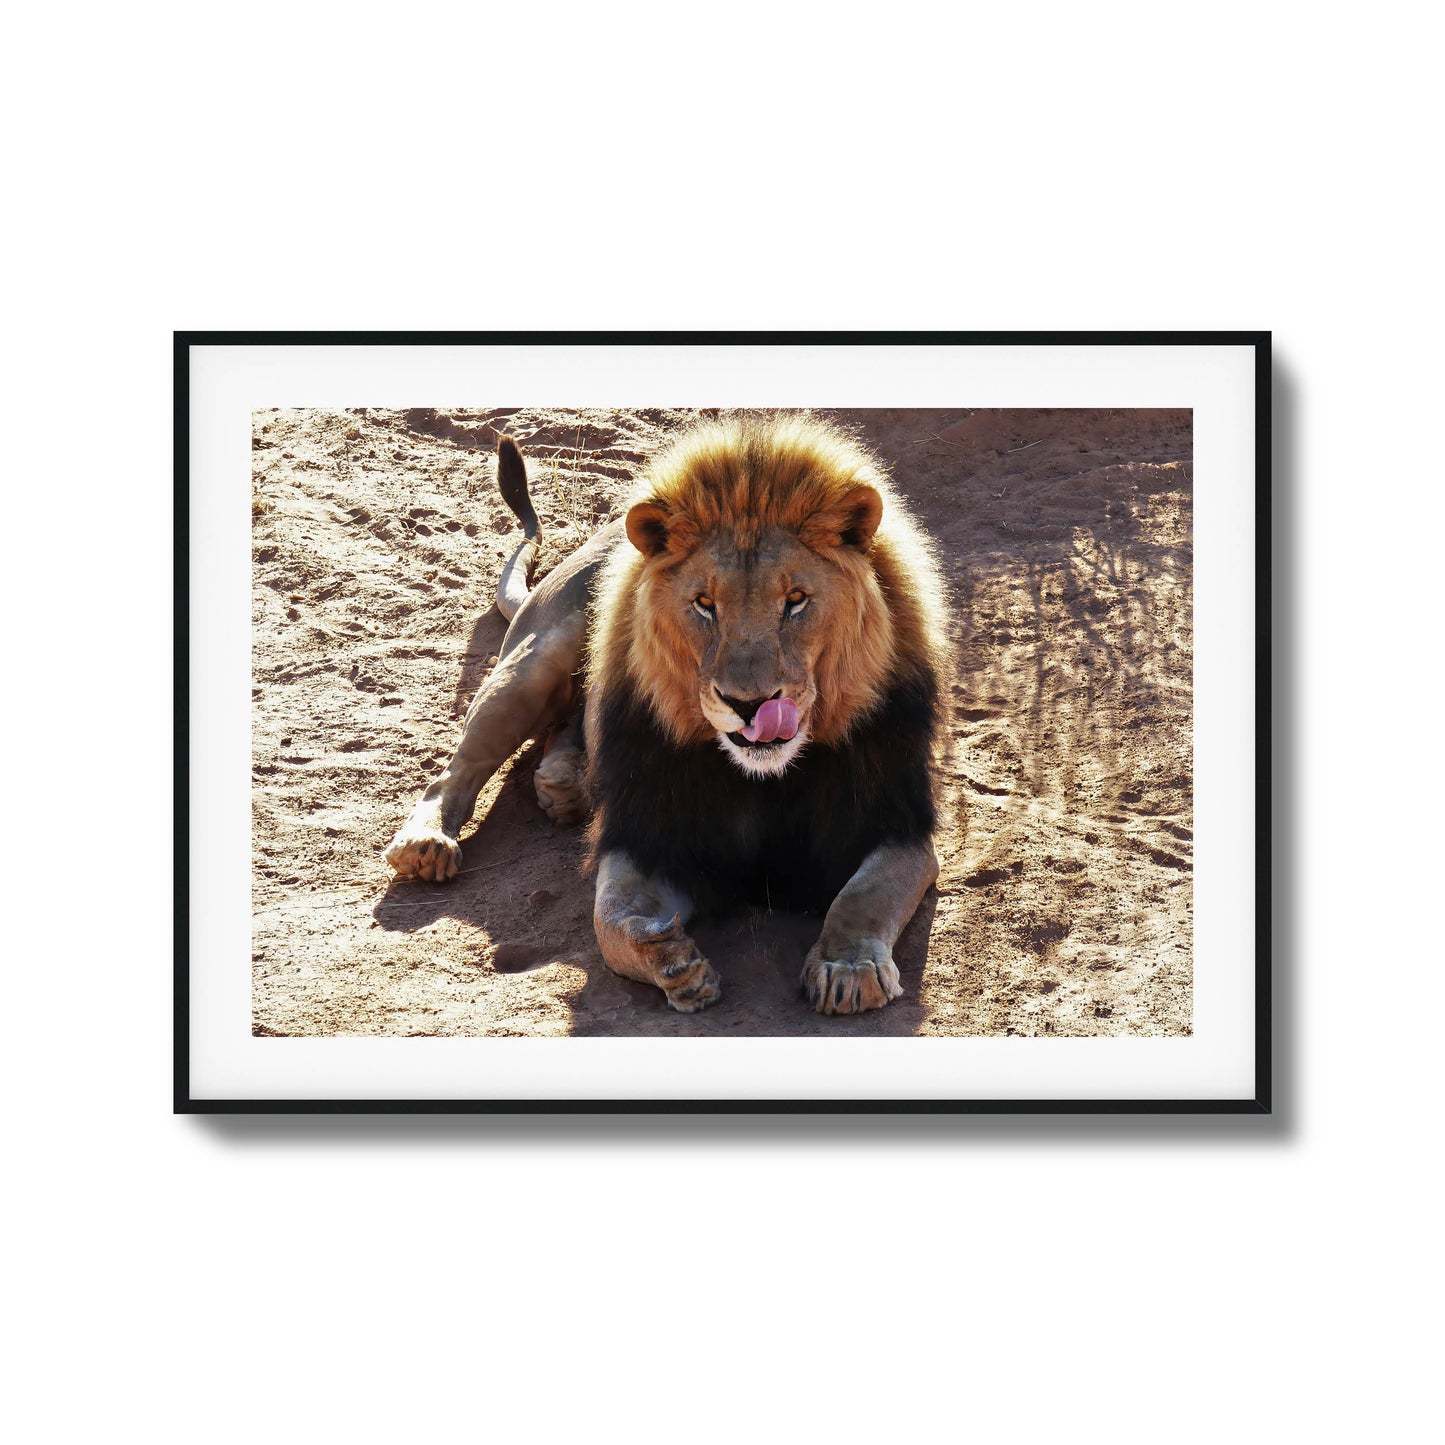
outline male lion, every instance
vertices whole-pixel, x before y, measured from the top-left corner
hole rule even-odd
[[[535,780],[541,805],[558,822],[579,818],[590,793],[597,882],[594,921],[602,957],[619,974],[658,985],[674,1009],[696,1012],[720,998],[719,977],[683,928],[693,913],[751,900],[827,911],[821,934],[802,966],[801,984],[810,1004],[826,1015],[882,1008],[903,992],[891,948],[937,874],[930,766],[944,648],[939,612],[942,589],[931,551],[892,491],[877,460],[842,432],[810,416],[706,421],[689,429],[647,467],[634,505],[527,593],[525,579],[540,535],[520,453],[510,437],[499,442],[499,484],[527,533],[499,584],[499,606],[511,620],[497,667],[469,710],[460,747],[385,853],[397,873],[442,882],[458,870],[457,835],[489,776],[527,739],[553,729]],[[586,659],[586,709],[578,682]]]

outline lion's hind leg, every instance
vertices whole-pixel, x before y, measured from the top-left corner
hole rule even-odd
[[[615,850],[604,855],[599,866],[594,922],[599,946],[607,964],[615,973],[662,988],[670,1007],[684,1013],[698,1012],[721,997],[719,977],[683,928],[692,908],[689,900],[667,882],[645,876],[628,855]]]
[[[527,739],[541,734],[573,707],[575,690],[574,673],[580,659],[584,622],[578,617],[543,633],[528,633],[506,652],[469,708],[460,745],[442,774],[431,782],[385,852],[385,859],[400,876],[440,882],[455,876],[460,865],[459,831],[472,813],[482,788],[495,772]]]

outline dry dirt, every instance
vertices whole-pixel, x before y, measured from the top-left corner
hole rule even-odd
[[[692,931],[723,976],[724,1000],[697,1017],[670,1012],[658,990],[612,976],[595,951],[580,832],[553,828],[536,806],[530,780],[538,750],[527,747],[486,788],[464,840],[463,873],[447,886],[393,882],[380,854],[426,781],[450,756],[464,711],[500,645],[506,625],[492,603],[499,569],[520,534],[494,489],[496,432],[509,429],[522,441],[546,538],[543,571],[610,517],[635,468],[690,411],[408,410],[272,410],[254,415],[253,1032],[263,1035],[1178,1035],[1190,1032],[1192,935],[1192,680],[1191,415],[1186,411],[825,411],[863,433],[941,546],[959,663],[948,687],[937,843],[942,873],[895,951],[906,995],[883,1010],[852,1018],[820,1019],[799,1001],[796,974],[820,920],[757,912],[701,924]]]

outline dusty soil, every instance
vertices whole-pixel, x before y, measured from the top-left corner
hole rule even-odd
[[[547,534],[543,571],[610,517],[635,468],[689,411],[273,410],[254,416],[254,1032],[265,1035],[1188,1034],[1191,1020],[1192,858],[1191,414],[1173,411],[850,411],[830,413],[874,445],[942,549],[957,653],[941,767],[940,877],[896,949],[906,995],[886,1009],[854,1018],[819,1019],[798,1000],[797,971],[820,920],[750,912],[692,930],[723,976],[725,999],[698,1017],[672,1013],[657,990],[612,976],[595,952],[580,832],[553,828],[533,801],[536,747],[525,748],[486,788],[464,841],[463,873],[447,886],[392,882],[380,852],[458,739],[460,718],[500,645],[506,625],[492,603],[498,573],[519,532],[494,489],[496,431],[514,431],[528,456],[533,496]]]

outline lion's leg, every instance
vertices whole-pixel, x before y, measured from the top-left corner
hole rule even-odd
[[[607,965],[617,973],[661,988],[672,1008],[687,1013],[698,1011],[719,999],[721,991],[718,976],[682,927],[691,913],[691,901],[668,883],[646,876],[625,852],[615,851],[603,855],[599,868],[594,921],[599,946]]]
[[[585,782],[586,758],[583,736],[583,711],[579,704],[563,725],[553,729],[546,740],[543,758],[536,771],[534,782],[539,804],[554,823],[567,825],[582,822],[588,811]]]
[[[884,1006],[903,992],[891,949],[938,873],[938,864],[930,841],[906,846],[882,845],[869,854],[829,908],[819,940],[808,954],[801,975],[802,988],[816,1011],[826,1014],[855,1013]]]
[[[461,742],[446,769],[428,787],[386,851],[385,858],[399,875],[439,882],[454,876],[460,864],[459,829],[470,818],[480,791],[497,769],[530,737],[538,735],[571,708],[575,691],[574,673],[580,661],[584,623],[577,617],[542,633],[528,633],[506,651],[468,710]]]

